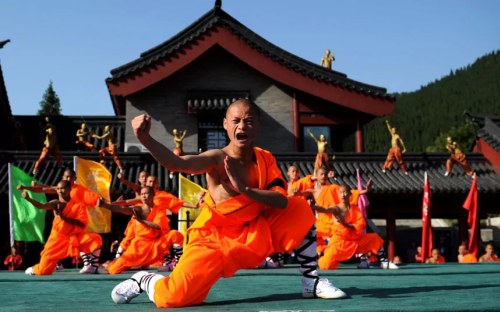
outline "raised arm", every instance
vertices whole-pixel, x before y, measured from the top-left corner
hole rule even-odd
[[[104,208],[109,210],[113,212],[119,213],[127,215],[133,215],[135,206],[128,206],[124,207],[106,202],[103,198],[100,198],[97,202],[96,206]]]
[[[118,173],[117,176],[117,177],[120,181],[122,183],[131,189],[137,194],[140,193],[141,190],[141,186],[137,184],[131,182],[124,178],[122,173]]]
[[[390,134],[392,135],[391,126],[388,120],[385,121],[386,125],[386,126]]]
[[[151,116],[143,114],[136,117],[132,120],[132,127],[135,135],[141,144],[143,144],[149,151],[154,158],[163,166],[172,171],[183,172],[193,174],[200,174],[209,171],[217,165],[216,161],[217,161],[216,155],[219,150],[210,150],[198,155],[193,155],[177,156],[165,146],[150,136],[151,122]]]
[[[56,200],[45,203],[41,203],[36,200],[32,199],[26,191],[23,191],[22,193],[22,197],[29,202],[34,206],[39,209],[46,210],[54,210],[56,207]]]
[[[319,141],[310,130],[311,129],[307,129],[308,134],[313,138],[315,142],[318,142]]]
[[[37,193],[53,194],[57,194],[56,188],[54,186],[40,185],[33,181],[32,186],[27,186],[19,184],[17,187],[18,190],[29,191]]]

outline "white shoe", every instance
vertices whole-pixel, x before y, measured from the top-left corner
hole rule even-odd
[[[399,268],[395,263],[388,261],[381,261],[380,266],[383,269],[399,269]]]
[[[91,266],[85,266],[78,272],[81,274],[108,274],[107,270],[101,267],[95,266],[89,265]]]
[[[270,257],[267,257],[265,261],[258,267],[261,268],[280,268],[284,267],[284,260],[274,260]]]
[[[34,270],[33,272],[33,267],[30,267],[26,269],[25,272],[26,275],[35,275]]]
[[[384,169],[382,169],[382,173],[386,173],[386,170]]]
[[[140,288],[140,281],[142,277],[149,273],[145,271],[141,271],[134,274],[131,278],[124,281],[120,283],[114,287],[111,293],[111,297],[113,301],[117,304],[121,304],[128,303],[134,298],[140,295],[142,291]]]
[[[449,172],[445,172],[444,175],[446,178],[449,174]]]
[[[336,299],[345,298],[347,295],[343,291],[336,287],[331,284],[328,279],[323,279],[303,277],[302,280],[303,289],[302,296],[305,298],[312,298],[316,297],[326,299]]]
[[[63,271],[64,267],[62,263],[58,263],[56,266],[55,270],[58,271]]]

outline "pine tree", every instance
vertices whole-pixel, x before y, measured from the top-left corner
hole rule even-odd
[[[53,88],[53,83],[54,82],[50,81],[49,85],[44,94],[43,98],[40,102],[40,108],[37,115],[42,116],[61,116],[61,109],[59,97]]]

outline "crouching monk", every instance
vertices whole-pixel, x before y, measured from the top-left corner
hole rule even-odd
[[[277,252],[289,252],[298,247],[296,253],[301,264],[303,292],[304,297],[340,298],[346,296],[344,292],[330,284],[327,279],[319,279],[315,254],[315,236],[312,228],[315,218],[311,208],[303,198],[286,196],[287,187],[274,158],[270,152],[254,147],[259,121],[259,110],[253,102],[239,99],[228,107],[223,123],[230,141],[224,149],[210,150],[197,155],[177,156],[150,136],[151,117],[144,114],[133,119],[132,126],[138,139],[162,165],[173,171],[195,174],[206,173],[208,191],[203,200],[202,212],[188,231],[189,241],[179,264],[168,277],[143,271],[134,274],[132,278],[117,285],[113,290],[111,296],[116,303],[126,303],[145,291],[157,307],[170,308],[200,304],[207,296],[211,288],[220,277],[232,277],[238,269],[257,267],[271,254]]]

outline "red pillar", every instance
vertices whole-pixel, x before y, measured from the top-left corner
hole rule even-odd
[[[296,97],[294,94],[293,101],[293,127],[295,143],[295,150],[296,152],[300,151],[300,135],[299,130],[300,132],[299,119],[299,105],[297,101]]]
[[[356,133],[355,137],[356,141],[356,152],[358,153],[362,153],[364,150],[363,131],[363,127],[360,121],[358,119],[356,126]]]
[[[388,210],[387,215],[386,223],[387,245],[387,257],[391,262],[396,254],[396,219],[393,210],[394,206],[391,204]]]

